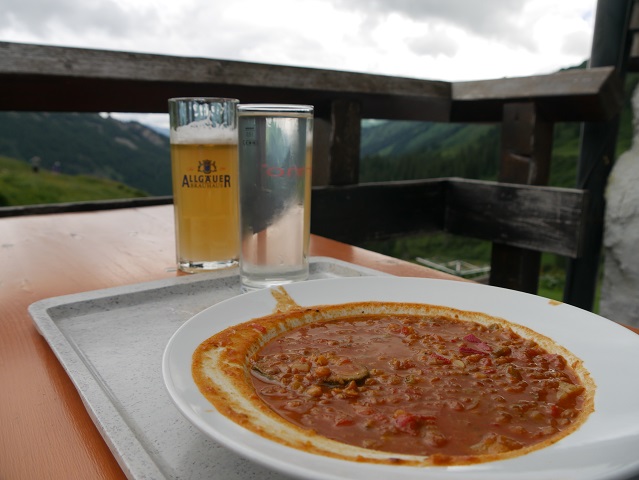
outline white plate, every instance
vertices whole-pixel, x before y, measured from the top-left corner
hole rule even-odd
[[[181,412],[204,433],[248,459],[289,475],[305,479],[337,479],[364,478],[368,480],[439,479],[487,480],[538,479],[628,479],[639,471],[639,336],[619,325],[589,312],[543,298],[514,291],[464,282],[398,277],[364,277],[308,281],[287,286],[286,290],[299,305],[306,306],[375,300],[436,304],[498,316],[530,328],[555,340],[581,359],[596,383],[595,410],[580,429],[553,445],[517,458],[469,466],[439,467],[412,467],[365,464],[323,457],[283,446],[244,429],[217,412],[200,393],[191,376],[191,354],[203,340],[232,325],[271,313],[276,304],[269,289],[238,296],[208,308],[185,323],[169,341],[163,356],[163,375],[168,392]]]

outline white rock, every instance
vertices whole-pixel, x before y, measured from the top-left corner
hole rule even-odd
[[[618,322],[639,327],[639,121],[639,88],[633,93],[634,127],[634,135],[631,149],[620,156],[615,163],[609,177],[606,193],[605,229],[603,243],[604,266],[602,288],[599,313],[605,317]]]

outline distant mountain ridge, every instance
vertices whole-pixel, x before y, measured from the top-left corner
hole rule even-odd
[[[403,180],[449,176],[458,176],[470,178],[489,179],[496,175],[499,149],[499,131],[496,125],[475,125],[406,121],[386,121],[365,125],[362,131],[360,177],[360,182],[372,182],[388,180]]]
[[[41,168],[50,170],[57,163],[61,172],[67,174],[82,174],[109,179],[124,183],[153,195],[171,195],[170,149],[167,137],[142,124],[135,122],[122,122],[109,117],[104,118],[97,114],[30,112],[0,112],[0,155],[28,162],[35,156],[41,157]]]

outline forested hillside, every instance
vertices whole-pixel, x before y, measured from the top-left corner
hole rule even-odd
[[[362,160],[360,170],[360,182],[367,182],[453,176],[482,179],[490,179],[496,175],[499,146],[499,132],[496,126],[488,125],[469,125],[390,121],[375,124],[363,129],[362,144]]]
[[[43,170],[53,170],[72,175],[81,174],[118,181],[154,195],[167,195],[171,193],[169,139],[136,122],[121,122],[111,118],[104,118],[97,114],[0,112],[0,155],[27,162],[37,155]]]

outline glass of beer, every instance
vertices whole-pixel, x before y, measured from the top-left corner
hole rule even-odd
[[[306,105],[254,104],[240,104],[238,108],[239,133],[240,221],[240,278],[243,291],[247,291],[305,280],[309,275],[308,253],[310,232],[310,211],[312,164],[313,107]]]
[[[177,265],[180,270],[192,273],[228,267],[238,264],[239,252],[238,199],[237,128],[236,105],[240,102],[236,99],[218,98],[172,98],[169,102],[173,197],[175,221]]]

